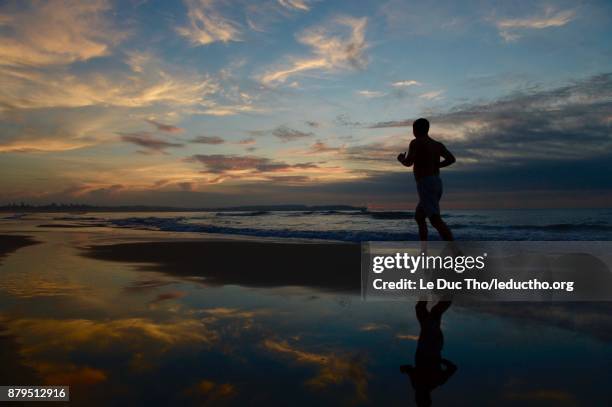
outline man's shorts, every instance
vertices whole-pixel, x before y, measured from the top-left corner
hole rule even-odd
[[[442,194],[442,182],[439,176],[432,175],[424,177],[417,181],[417,189],[419,197],[419,202],[416,208],[417,214],[420,213],[428,217],[435,215],[440,215],[440,208],[439,204]]]

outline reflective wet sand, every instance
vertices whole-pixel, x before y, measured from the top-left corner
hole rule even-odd
[[[97,405],[147,403],[156,405],[265,403],[290,405],[357,404],[414,405],[414,389],[399,367],[413,362],[420,330],[411,302],[363,302],[359,295],[358,251],[351,245],[322,244],[311,246],[282,244],[260,240],[223,240],[148,231],[129,231],[98,227],[39,227],[35,220],[29,223],[7,223],[2,226],[2,235],[28,236],[39,243],[10,248],[0,260],[0,356],[2,384],[70,384],[75,404]],[[444,355],[458,367],[455,375],[430,393],[434,405],[609,405],[612,352],[612,307],[602,304],[483,304],[470,307],[452,307],[443,315]]]

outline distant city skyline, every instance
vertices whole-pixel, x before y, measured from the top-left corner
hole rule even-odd
[[[277,0],[250,1],[190,0],[181,1],[7,1],[0,5],[0,108],[0,205],[23,201],[29,204],[65,203],[199,207],[296,204],[317,205],[342,204],[384,209],[413,208],[416,203],[411,172],[394,159],[412,140],[411,121],[422,116],[431,120],[431,136],[444,142],[457,158],[457,165],[443,172],[446,208],[610,207],[612,201],[612,4],[606,1],[464,2]]]

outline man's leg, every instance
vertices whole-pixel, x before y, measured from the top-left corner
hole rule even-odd
[[[440,215],[440,208],[439,203],[442,197],[443,188],[441,179],[437,177],[433,181],[437,181],[432,184],[432,191],[430,191],[431,202],[430,207],[433,209],[427,213],[430,221],[432,225],[438,232],[442,240],[449,241],[453,241],[454,239],[451,231],[444,221],[442,219]]]
[[[453,241],[454,239],[451,231],[444,221],[441,218],[439,214],[434,214],[429,217],[430,221],[432,225],[438,232],[442,240],[449,241]]]
[[[427,301],[421,300],[420,299],[415,306],[415,311],[418,322],[422,325],[424,321],[428,318],[429,314],[429,312],[427,309]]]
[[[437,304],[433,306],[430,312],[433,318],[440,319],[441,321],[442,315],[451,305],[451,301],[446,301],[440,300]]]
[[[428,239],[428,230],[426,220],[426,215],[423,209],[419,206],[417,206],[417,208],[415,212],[415,219],[417,223],[418,226],[419,236],[420,241],[427,241]]]

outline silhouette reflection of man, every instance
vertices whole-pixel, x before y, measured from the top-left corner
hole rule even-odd
[[[420,325],[420,332],[415,355],[415,365],[400,365],[400,372],[409,375],[415,394],[415,399],[417,406],[422,407],[431,406],[431,391],[447,382],[457,369],[456,365],[441,356],[443,345],[443,334],[441,328],[441,321],[443,313],[450,307],[452,301],[440,301],[428,311],[427,306],[427,301],[419,301],[415,307],[416,315]]]
[[[420,241],[428,241],[428,232],[426,220],[428,218],[431,224],[438,232],[442,240],[450,241],[454,240],[451,230],[441,218],[439,202],[442,195],[442,182],[440,176],[440,168],[452,165],[456,160],[452,153],[441,143],[429,137],[429,123],[427,119],[419,118],[413,122],[413,134],[415,138],[410,143],[408,152],[400,153],[397,158],[400,163],[408,167],[413,166],[419,200],[415,213],[415,219],[418,225]]]

